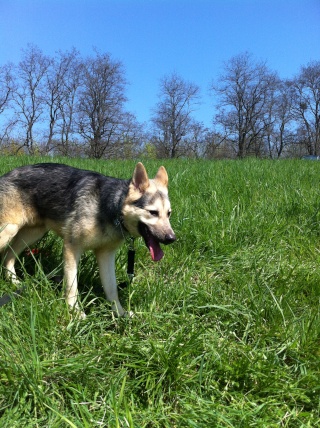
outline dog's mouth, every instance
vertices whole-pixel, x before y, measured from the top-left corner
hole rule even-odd
[[[157,261],[161,260],[164,255],[164,254],[160,246],[160,242],[158,238],[152,234],[148,226],[143,223],[139,222],[139,232],[143,238],[147,247],[148,248],[153,261]]]

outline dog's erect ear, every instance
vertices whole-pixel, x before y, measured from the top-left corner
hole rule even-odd
[[[146,192],[145,191],[149,186],[150,185],[147,173],[145,168],[141,162],[138,162],[133,173],[132,182],[136,189],[137,189],[142,193]]]
[[[161,166],[158,171],[155,177],[155,181],[156,181],[161,185],[167,187],[168,185],[168,175],[166,169],[162,166]]]

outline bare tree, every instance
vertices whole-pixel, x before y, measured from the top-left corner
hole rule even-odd
[[[13,72],[13,65],[10,63],[0,67],[0,116],[4,111],[5,109],[9,107],[12,96],[15,86],[15,82]]]
[[[131,159],[137,156],[141,148],[141,144],[143,140],[144,136],[144,127],[139,123],[134,115],[130,113],[126,112],[122,114],[122,120],[119,126],[118,131],[119,136],[117,142],[113,146],[113,148],[108,157],[112,157],[124,159]]]
[[[215,123],[219,125],[226,137],[233,142],[238,157],[243,158],[249,153],[259,154],[264,147],[263,138],[266,125],[267,110],[277,81],[277,76],[269,71],[265,63],[257,63],[252,60],[250,54],[245,53],[234,57],[225,64],[225,72],[220,77],[217,84],[212,84],[211,89],[219,98],[218,113],[215,118]]]
[[[24,130],[25,135],[23,144],[31,154],[34,150],[34,127],[39,121],[43,112],[44,104],[44,78],[51,63],[51,60],[41,52],[39,48],[33,45],[29,45],[27,49],[23,51],[23,57],[17,68],[18,81],[18,85],[13,95],[15,111],[19,122]]]
[[[66,53],[60,52],[52,62],[51,66],[48,70],[46,76],[46,94],[45,101],[47,108],[47,112],[49,116],[49,130],[47,140],[47,150],[56,149],[64,155],[69,155],[69,140],[73,125],[73,121],[77,89],[78,91],[80,85],[81,65],[79,58],[79,53],[75,48]],[[55,138],[56,133],[59,133],[60,138]]]
[[[121,63],[111,59],[109,55],[96,53],[96,56],[89,58],[84,62],[82,87],[80,93],[78,111],[78,117],[79,133],[86,142],[88,156],[95,158],[100,158],[106,155],[116,141],[118,141],[119,131],[123,122],[124,106],[126,99],[124,92],[126,83],[123,68]]]
[[[307,67],[302,67],[300,74],[293,81],[293,85],[295,93],[294,116],[304,130],[306,137],[306,142],[307,150],[310,155],[320,155],[320,61],[308,63]]]
[[[200,158],[204,156],[206,148],[206,141],[208,132],[208,128],[207,128],[200,122],[193,120],[190,124],[189,132],[184,142],[184,155],[185,155],[191,158]]]
[[[204,149],[203,156],[208,159],[219,158],[227,158],[234,157],[234,153],[228,146],[228,141],[226,138],[226,136],[218,133],[214,130],[208,130],[205,134],[204,143]]]
[[[71,60],[69,68],[64,80],[63,102],[61,104],[60,108],[61,114],[60,137],[59,151],[65,155],[69,154],[69,147],[72,142],[74,143],[74,136],[77,132],[77,128],[75,118],[77,111],[77,98],[81,83],[81,71],[83,66],[81,61],[76,54]]]
[[[14,118],[7,119],[7,117],[5,117],[5,113],[10,110],[12,98],[14,92],[16,87],[15,79],[13,70],[14,68],[13,64],[9,63],[0,68],[0,112],[2,128],[1,130],[0,139],[1,142],[9,138],[9,134],[16,122]]]
[[[159,95],[160,101],[154,111],[152,122],[154,126],[154,140],[160,156],[165,157],[174,158],[182,155],[185,151],[184,143],[190,136],[194,122],[192,114],[199,98],[199,87],[192,83],[185,81],[175,73],[163,78],[160,83],[160,91]]]
[[[283,80],[278,83],[277,89],[275,92],[273,101],[270,105],[268,121],[268,125],[266,125],[266,136],[268,143],[269,152],[271,158],[275,156],[278,158],[282,155],[284,149],[294,141],[293,116],[293,105],[294,99],[293,94],[293,90],[291,82],[287,80]]]

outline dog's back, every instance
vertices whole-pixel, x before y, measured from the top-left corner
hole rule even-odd
[[[85,208],[88,204],[86,200],[100,197],[106,187],[108,188],[108,204],[104,206],[104,216],[108,218],[114,210],[114,197],[113,193],[117,192],[123,197],[128,190],[129,181],[104,176],[98,173],[71,167],[63,164],[43,163],[16,168],[0,178],[0,225],[10,224],[14,218],[14,222],[22,226],[25,224],[34,225],[44,222],[48,219],[58,222],[65,222],[73,215],[82,216],[83,212],[82,202]],[[78,213],[74,211],[80,206]],[[92,212],[91,216],[97,213]]]

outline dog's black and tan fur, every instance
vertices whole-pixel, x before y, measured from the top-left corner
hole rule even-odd
[[[15,267],[16,258],[24,248],[41,238],[48,230],[52,230],[62,237],[64,242],[64,272],[67,302],[73,308],[78,308],[77,267],[81,254],[89,249],[94,251],[98,262],[101,280],[107,299],[111,302],[114,312],[121,316],[126,314],[119,301],[115,273],[115,253],[124,240],[126,235],[135,237],[142,236],[154,260],[160,260],[163,254],[159,244],[170,244],[176,239],[169,220],[171,209],[168,197],[168,176],[164,167],[160,167],[154,179],[149,179],[143,165],[138,163],[130,180],[124,180],[105,176],[92,171],[83,170],[60,164],[46,163],[16,168],[0,178],[0,250],[3,255],[3,263],[8,276],[13,282],[17,282]]]

